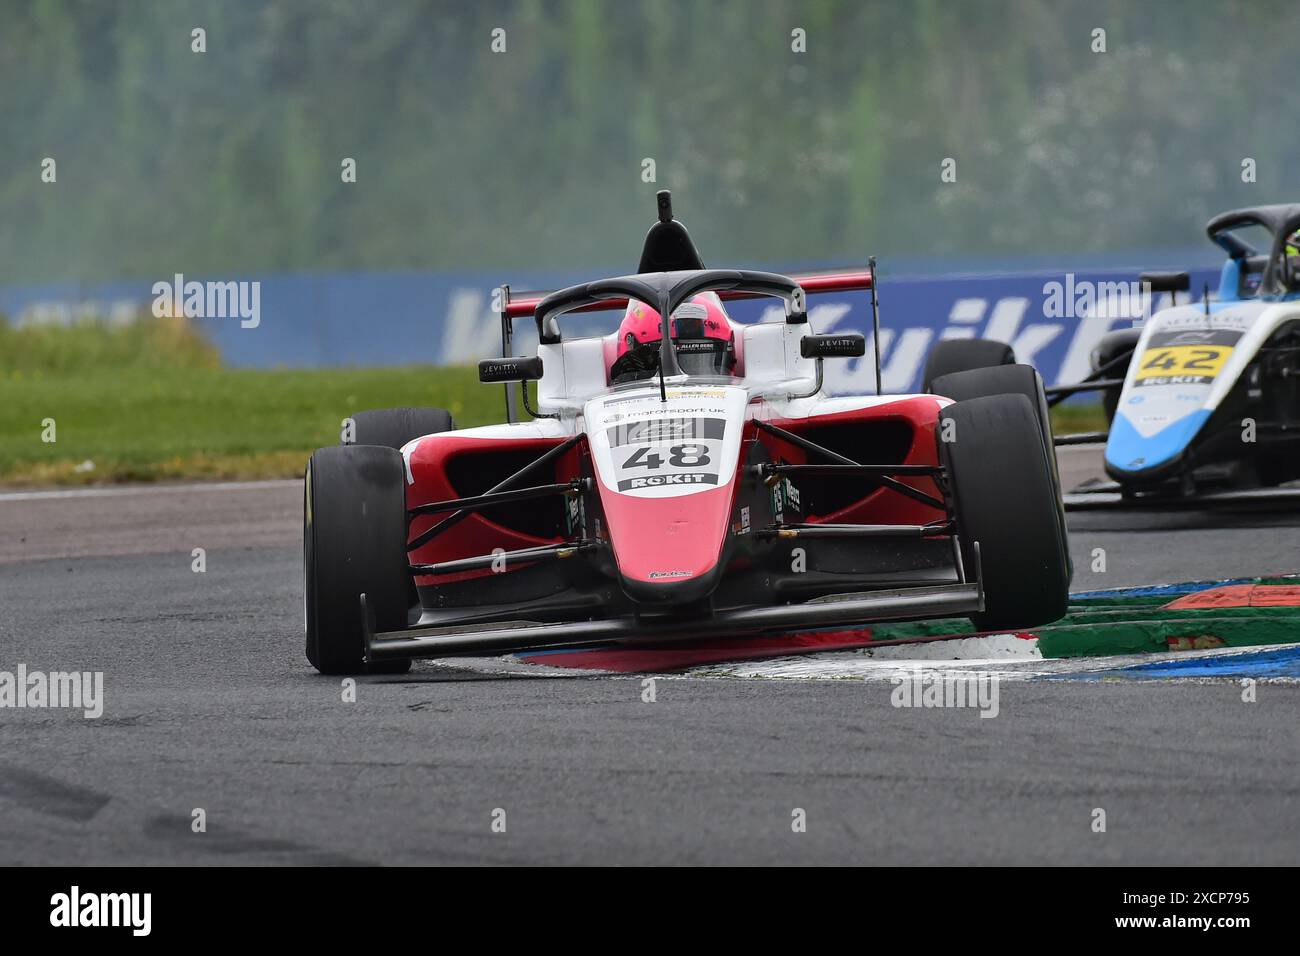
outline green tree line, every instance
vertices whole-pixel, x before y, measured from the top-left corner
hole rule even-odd
[[[668,187],[709,263],[851,262],[867,255],[1007,256],[1195,245],[1205,219],[1223,207],[1300,199],[1296,77],[1300,6],[1283,0],[485,0],[473,3],[406,0],[6,0],[0,21],[0,280],[6,283],[278,270],[624,268],[634,261],[656,189]],[[356,160],[356,183],[340,178],[344,158]],[[56,182],[41,181],[46,157],[56,160]],[[195,28],[204,30],[205,52],[193,51]]]

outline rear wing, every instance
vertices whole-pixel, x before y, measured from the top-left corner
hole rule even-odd
[[[870,290],[873,286],[873,274],[871,270],[844,270],[791,275],[791,279],[803,288],[805,294]],[[537,307],[553,290],[512,293],[508,285],[502,287],[502,299],[501,316],[504,321],[533,316]],[[574,313],[626,308],[627,298],[612,298],[597,303],[573,309]],[[716,293],[723,300],[753,299],[764,297],[764,293],[744,291],[722,290]]]

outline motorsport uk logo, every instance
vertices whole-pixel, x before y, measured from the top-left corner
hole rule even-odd
[[[73,885],[68,893],[57,893],[51,896],[50,926],[58,928],[103,927],[114,928],[129,927],[136,937],[148,936],[151,931],[152,894],[147,892],[115,893],[82,893],[78,885]]]
[[[0,708],[27,709],[56,708],[80,709],[87,720],[102,717],[104,704],[104,673],[98,672],[29,671],[25,663],[19,663],[15,671],[0,670]]]

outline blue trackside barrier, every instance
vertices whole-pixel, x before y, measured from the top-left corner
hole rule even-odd
[[[200,293],[195,322],[219,349],[226,363],[237,367],[375,366],[420,363],[465,364],[499,353],[499,323],[493,310],[494,291],[503,278],[499,273],[393,273],[184,276],[182,284],[237,281],[258,283],[256,299],[244,294],[245,306],[257,305],[256,316],[216,303],[215,316],[204,311],[213,299]],[[1049,385],[1076,381],[1089,371],[1089,353],[1106,330],[1132,326],[1133,318],[1154,311],[1135,286],[1139,269],[1169,263],[1173,255],[1143,256],[1146,266],[996,272],[880,277],[884,390],[897,393],[919,389],[925,356],[935,340],[951,337],[986,337],[1010,342],[1020,360],[1036,365]],[[86,314],[113,322],[152,312],[159,297],[173,309],[172,293],[156,293],[154,280],[0,287],[0,313],[13,323],[70,322]],[[866,292],[811,297],[810,318],[817,332],[857,330],[871,338],[869,296]],[[871,344],[865,358],[827,362],[827,385],[834,392],[870,391],[873,387]],[[514,290],[557,288],[596,276],[570,273],[527,273],[508,276]],[[617,318],[605,313],[568,317],[563,327],[568,336],[612,331]],[[1204,284],[1217,285],[1218,267],[1207,264],[1203,252],[1192,260],[1192,298],[1199,300]],[[731,303],[730,310],[739,321],[757,321],[770,306],[760,301]],[[517,322],[516,352],[527,352],[536,342],[530,322]],[[1153,305],[1161,308],[1169,298],[1162,294]]]

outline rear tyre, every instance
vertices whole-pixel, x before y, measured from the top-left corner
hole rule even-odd
[[[1067,609],[1070,572],[1059,494],[1044,452],[1039,421],[1029,399],[1020,394],[1004,394],[969,399],[949,406],[940,413],[939,455],[946,468],[964,563],[969,575],[979,568],[985,595],[985,611],[971,616],[977,628],[987,631],[1040,626],[1060,619]]]
[[[439,408],[402,407],[358,412],[351,415],[354,423],[353,440],[343,444],[376,445],[399,449],[412,440],[431,434],[453,430],[455,426],[450,412]]]
[[[401,629],[408,624],[408,573],[404,465],[401,455],[393,448],[365,445],[320,448],[310,458],[304,480],[304,560],[306,657],[322,674],[401,673],[410,668],[407,660],[365,666],[363,659],[364,632],[359,597],[364,592],[378,631]]]
[[[1006,343],[985,339],[950,339],[939,341],[931,350],[926,362],[923,380],[923,392],[936,393],[932,385],[935,379],[951,373],[1016,363],[1014,352]]]

